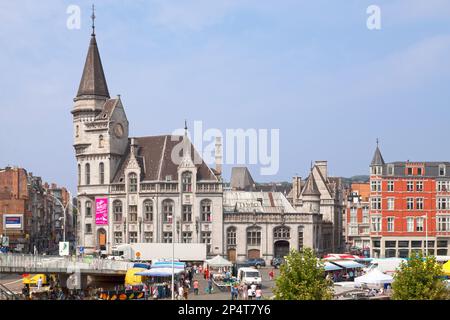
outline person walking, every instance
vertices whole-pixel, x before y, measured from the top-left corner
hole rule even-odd
[[[188,300],[188,291],[189,293],[188,287],[186,287],[183,292],[183,294],[184,300]]]
[[[193,284],[194,292],[195,295],[198,295],[199,291],[199,284],[198,280],[194,280]]]
[[[274,277],[274,269],[272,269],[269,273],[269,277],[270,281],[273,281]]]
[[[247,298],[248,300],[252,300],[253,295],[253,291],[250,286],[247,291]]]
[[[38,290],[39,292],[41,290],[42,284],[42,277],[39,277],[37,282]]]
[[[242,287],[242,290],[243,300],[247,300],[248,298],[248,286],[244,283]]]
[[[208,293],[211,294],[212,292],[212,286],[213,288],[212,284],[212,280],[210,277],[208,280]]]
[[[182,300],[184,297],[184,289],[182,285],[180,285],[178,289],[178,300]]]
[[[256,300],[261,300],[262,298],[262,291],[261,287],[259,287],[256,289],[255,296]]]

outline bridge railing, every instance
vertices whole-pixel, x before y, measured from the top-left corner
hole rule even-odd
[[[62,269],[67,268],[78,269],[82,270],[84,269],[104,271],[124,271],[132,267],[132,263],[121,261],[108,260],[96,258],[68,256],[63,257],[57,256],[28,255],[22,254],[11,254],[0,254],[0,267],[24,268],[27,269],[54,268]]]

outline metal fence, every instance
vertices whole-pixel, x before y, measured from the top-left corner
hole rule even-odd
[[[133,264],[128,262],[122,261],[107,260],[98,258],[87,257],[63,256],[65,257],[55,256],[32,255],[18,254],[9,254],[0,254],[0,267],[34,269],[38,268],[67,269],[67,268],[83,270],[116,271],[125,271],[133,266]]]

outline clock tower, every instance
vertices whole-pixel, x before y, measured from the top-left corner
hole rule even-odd
[[[106,80],[103,69],[97,44],[94,26],[93,27],[89,47],[78,91],[74,101],[72,112],[73,116],[74,146],[77,163],[78,177],[78,204],[79,222],[78,231],[80,235],[78,245],[94,250],[98,250],[105,246],[108,232],[108,226],[98,225],[95,220],[95,207],[97,199],[104,198],[109,199],[110,185],[127,150],[129,144],[128,139],[128,122],[120,96],[110,97]]]

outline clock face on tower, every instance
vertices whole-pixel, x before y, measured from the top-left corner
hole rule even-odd
[[[123,126],[119,123],[114,126],[114,133],[117,138],[121,138],[123,136],[124,132]]]

